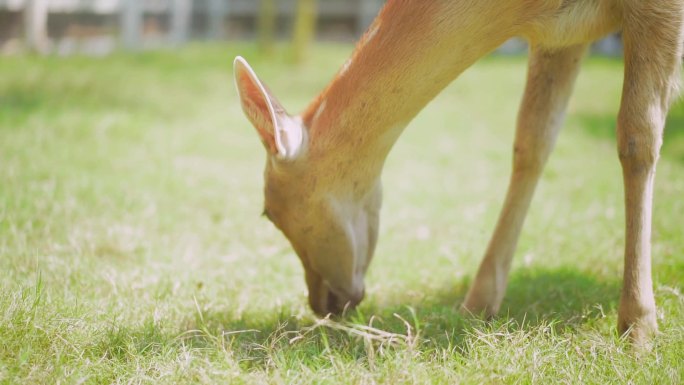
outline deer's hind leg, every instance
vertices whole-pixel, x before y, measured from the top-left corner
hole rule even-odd
[[[492,316],[498,312],[505,293],[511,262],[524,221],[535,189],[545,164],[554,146],[557,135],[562,124],[567,103],[572,91],[581,60],[586,50],[586,44],[556,49],[531,48],[527,82],[518,117],[514,147],[513,168],[504,205],[499,217],[498,222],[474,281],[461,308],[463,312],[478,315]]]
[[[626,236],[623,285],[618,315],[618,329],[621,334],[627,334],[637,343],[648,341],[650,336],[657,331],[656,314],[651,275],[651,231],[653,187],[657,161],[662,140],[662,134],[668,109],[676,90],[682,53],[684,0],[665,0],[645,2],[631,1],[625,10],[625,19],[623,35],[625,50],[625,76],[617,129],[618,151],[622,167],[625,192]]]

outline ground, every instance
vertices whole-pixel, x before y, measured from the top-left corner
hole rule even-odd
[[[684,382],[684,240],[682,233],[684,177],[684,104],[676,104],[670,116],[655,188],[653,267],[660,331],[651,352],[638,354],[616,334],[616,309],[621,283],[624,222],[621,174],[613,131],[620,97],[622,63],[618,59],[590,58],[585,65],[569,109],[567,121],[536,196],[516,254],[510,286],[499,317],[489,322],[461,318],[457,311],[485,247],[503,199],[510,166],[513,123],[525,76],[524,57],[486,57],[450,86],[411,123],[389,157],[383,179],[385,196],[379,245],[367,279],[367,298],[357,310],[339,322],[317,321],[308,308],[302,266],[282,235],[261,216],[264,152],[255,132],[241,113],[231,78],[232,57],[245,55],[290,111],[299,112],[336,72],[353,47],[345,45],[317,45],[308,64],[294,69],[283,58],[261,59],[250,45],[216,45],[190,46],[181,50],[117,55],[105,58],[5,57],[0,64],[0,384],[101,383],[362,384],[373,383],[616,383],[675,384]]]

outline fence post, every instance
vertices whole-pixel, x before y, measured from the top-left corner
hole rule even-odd
[[[225,19],[230,10],[226,0],[209,0],[208,14],[209,24],[208,35],[210,39],[220,39],[224,37],[225,33]]]
[[[47,29],[48,7],[47,0],[26,0],[24,11],[25,35],[28,45],[30,49],[42,54],[49,52],[49,43]]]
[[[275,0],[260,0],[257,19],[257,40],[260,51],[267,56],[272,54],[274,49],[274,36],[276,28],[277,18],[277,4]]]
[[[189,30],[192,11],[192,6],[189,0],[172,0],[171,19],[171,39],[174,44],[182,44],[188,40]]]
[[[144,1],[140,0],[122,0],[120,4],[121,28],[122,41],[124,48],[134,50],[140,48],[141,40],[141,29],[143,14],[143,5]]]
[[[317,0],[297,0],[296,5],[293,36],[292,41],[292,53],[293,59],[296,64],[300,64],[304,61],[308,47],[313,39],[316,31],[317,7]]]

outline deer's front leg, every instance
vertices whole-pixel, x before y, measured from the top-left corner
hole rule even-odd
[[[628,334],[631,339],[638,344],[646,343],[657,330],[656,311],[651,274],[651,229],[653,188],[656,166],[662,139],[662,134],[669,105],[678,81],[678,69],[681,63],[683,33],[681,8],[677,14],[677,2],[659,1],[652,3],[635,3],[627,12],[629,22],[625,26],[623,33],[625,48],[625,78],[617,131],[619,155],[622,167],[625,191],[626,235],[623,285],[618,314],[618,329],[621,334]],[[670,19],[662,18],[666,14]]]
[[[514,146],[513,169],[505,202],[496,227],[474,281],[461,308],[464,313],[479,315],[492,316],[499,310],[506,289],[511,262],[523,223],[536,186],[544,166],[553,147],[564,116],[565,110],[586,46],[582,45],[552,50],[535,47],[531,48],[527,83],[521,107],[519,112]]]

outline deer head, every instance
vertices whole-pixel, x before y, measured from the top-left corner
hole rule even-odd
[[[264,214],[288,239],[303,264],[310,305],[317,315],[339,314],[359,303],[364,295],[364,277],[376,244],[381,196],[379,177],[364,177],[348,152],[322,150],[312,132],[324,130],[325,119],[307,119],[289,115],[244,59],[238,56],[234,63],[235,80],[244,113],[255,128],[266,150],[265,185],[264,191],[265,201]]]

